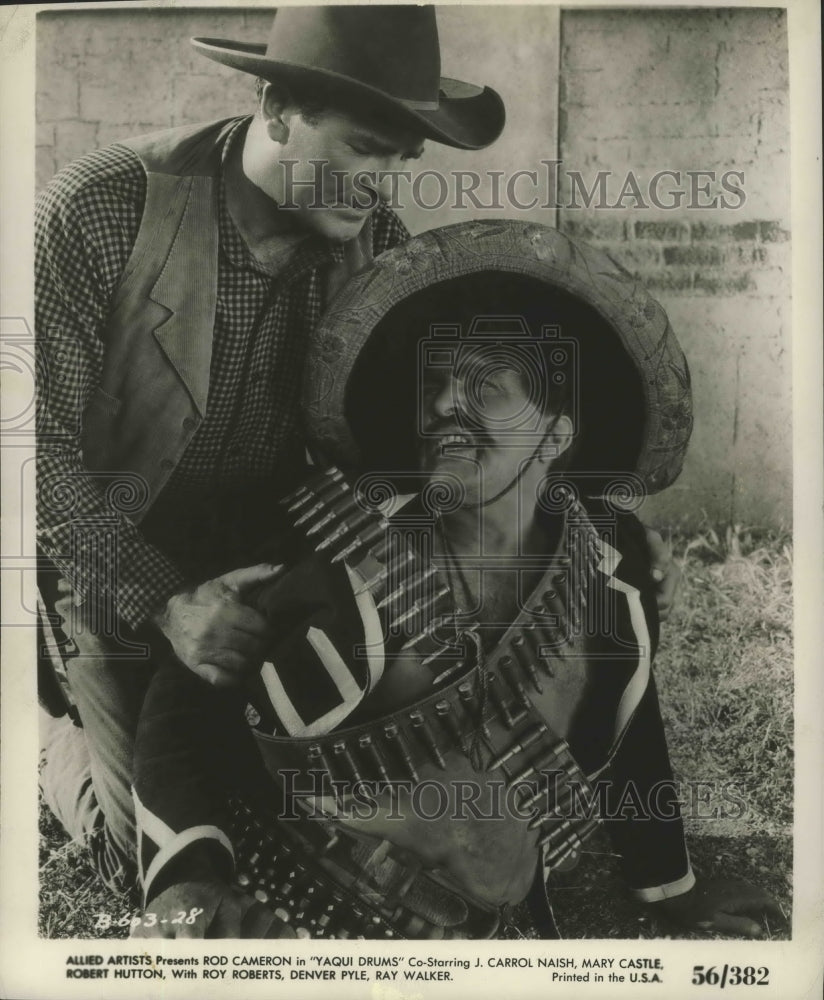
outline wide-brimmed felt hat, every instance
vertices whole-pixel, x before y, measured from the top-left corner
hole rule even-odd
[[[546,226],[509,219],[460,223],[424,233],[377,258],[370,269],[350,280],[341,290],[310,337],[303,392],[304,418],[311,444],[326,459],[356,472],[413,470],[417,466],[416,433],[420,344],[447,331],[452,339],[480,336],[491,352],[502,339],[490,317],[517,339],[537,343],[550,334],[569,346],[566,372],[578,379],[574,390],[575,430],[579,438],[571,471],[580,476],[588,493],[601,493],[618,474],[627,473],[639,492],[656,493],[672,483],[680,473],[693,424],[689,368],[664,311],[637,280],[605,254]]]
[[[439,43],[434,6],[343,5],[282,7],[276,14],[267,45],[208,38],[192,38],[192,43],[203,56],[273,82],[279,81],[301,93],[323,96],[352,110],[384,116],[438,142],[458,148],[481,149],[495,141],[503,129],[506,115],[501,97],[490,88],[441,77]]]

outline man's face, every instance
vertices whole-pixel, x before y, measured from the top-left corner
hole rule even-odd
[[[449,473],[459,478],[465,488],[467,502],[474,503],[496,496],[515,480],[524,464],[530,461],[542,442],[549,420],[535,400],[535,387],[531,386],[516,352],[490,350],[490,345],[464,345],[458,349],[451,365],[423,364],[421,374],[422,381],[420,427],[423,432],[419,448],[421,470],[434,478],[439,473]]]
[[[324,113],[312,124],[296,113],[291,115],[288,140],[279,147],[278,159],[283,173],[284,203],[296,214],[297,227],[336,241],[346,241],[356,236],[380,199],[389,200],[393,189],[392,173],[409,169],[410,162],[421,157],[424,143],[420,136],[401,129],[393,130],[363,124],[347,114],[329,111]],[[290,167],[285,161],[295,161]]]

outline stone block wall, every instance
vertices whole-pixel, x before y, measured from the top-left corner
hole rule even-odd
[[[788,82],[786,21],[782,10],[705,8],[688,10],[565,10],[561,20],[559,131],[559,227],[601,247],[641,279],[666,308],[692,367],[696,406],[696,428],[683,475],[673,488],[648,503],[648,516],[670,520],[790,524],[792,508]]]
[[[198,54],[188,41],[193,36],[230,38],[250,42],[265,40],[272,22],[271,10],[188,10],[165,9],[48,11],[37,15],[36,104],[37,130],[36,186],[39,191],[60,167],[92,149],[129,136],[254,111],[254,78],[220,65]]]
[[[649,501],[647,517],[663,521],[788,524],[791,517],[791,444],[787,46],[784,13],[773,9],[567,9],[515,6],[485,8],[482,19],[469,7],[445,7],[438,11],[445,73],[496,87],[506,99],[509,124],[500,142],[483,153],[458,152],[430,143],[419,169],[537,170],[544,177],[541,161],[559,159],[557,210],[546,203],[527,212],[507,205],[500,214],[551,224],[604,248],[645,283],[666,307],[693,369],[697,426],[683,476],[664,496]],[[59,167],[91,149],[129,135],[251,111],[255,104],[253,78],[206,60],[188,44],[192,34],[259,42],[267,37],[272,11],[255,8],[199,9],[158,8],[48,11],[37,18],[37,189],[41,189]],[[490,212],[471,208],[456,212],[447,205],[435,212],[412,208],[402,213],[413,233]],[[649,186],[662,170],[681,174],[659,176],[656,194],[661,204],[682,203],[668,209],[652,202]]]

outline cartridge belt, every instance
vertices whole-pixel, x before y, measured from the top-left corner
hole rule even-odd
[[[562,651],[580,631],[587,604],[587,592],[599,558],[597,535],[579,505],[575,512],[577,529],[567,572],[546,575],[523,611],[486,658],[481,654],[479,637],[471,629],[463,632],[464,656],[443,639],[444,607],[452,604],[439,586],[436,601],[416,602],[421,626],[406,644],[433,668],[433,687],[424,698],[380,718],[314,737],[286,737],[255,732],[264,762],[276,781],[284,770],[296,774],[295,785],[328,791],[343,804],[359,782],[375,782],[377,787],[395,782],[416,783],[431,776],[445,780],[458,769],[465,773],[465,757],[485,780],[500,780],[515,793],[519,812],[537,832],[545,869],[561,866],[575,856],[597,827],[590,786],[546,709],[570,697],[563,682],[582,671],[578,664],[564,674]],[[387,542],[387,521],[367,512],[355,513],[350,490],[338,470],[329,470],[285,501],[314,548],[357,569],[378,604],[413,574],[417,580],[430,573],[430,566],[413,554],[400,553],[406,575],[393,582],[389,566],[400,555]],[[490,912],[444,873],[438,882],[477,912]],[[355,835],[341,822],[333,824],[342,844]],[[377,905],[379,921],[387,921],[388,905]],[[400,934],[398,918],[386,924]],[[469,936],[480,936],[476,919]],[[561,602],[564,615],[550,613]],[[356,892],[364,907],[373,903]],[[415,875],[432,879],[432,871]]]
[[[564,740],[558,737],[534,708],[524,685],[518,680],[519,694],[504,693],[500,674],[493,668],[482,673],[489,698],[481,708],[475,682],[465,678],[409,708],[377,721],[324,737],[302,740],[256,735],[264,762],[273,777],[286,770],[295,774],[294,788],[319,797],[325,791],[344,804],[359,783],[374,783],[375,791],[392,782],[415,783],[435,777],[448,780],[458,754],[471,759],[476,771],[493,780],[500,779],[517,797],[518,813],[529,817],[530,828],[541,828],[539,846],[544,848],[546,866],[556,868],[578,854],[585,839],[593,833],[597,825],[590,785]]]
[[[490,938],[499,930],[502,911],[466,897],[433,872],[424,870],[414,857],[385,841],[310,817],[283,819],[257,811],[238,799],[232,803],[231,833],[236,855],[236,884],[292,926],[298,937],[388,939],[401,937],[421,939]]]

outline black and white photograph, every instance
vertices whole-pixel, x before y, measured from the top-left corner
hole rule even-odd
[[[821,984],[821,222],[820,11],[802,0],[783,6],[115,3],[22,5],[3,13],[2,308],[3,607],[2,996],[316,996],[329,989],[342,997],[714,996],[718,988],[785,997],[816,996]]]

